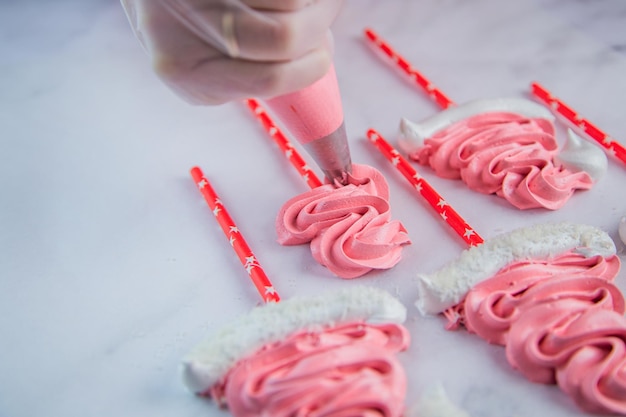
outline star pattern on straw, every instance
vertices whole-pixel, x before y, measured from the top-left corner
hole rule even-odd
[[[415,184],[415,188],[418,192],[422,192],[423,188],[421,181],[420,183]]]
[[[258,116],[257,118],[260,122],[268,135],[278,146],[285,157],[304,179],[311,188],[315,188],[322,185],[321,181],[314,172],[307,167],[305,167],[306,163],[294,147],[286,136],[272,120],[266,111],[261,111],[261,106],[255,99],[247,99],[247,106]],[[309,171],[308,175],[304,176],[305,171]]]
[[[440,214],[441,216],[444,221],[448,219],[448,217],[446,213],[446,211],[442,211]]]
[[[475,231],[471,229],[467,228],[465,228],[464,238],[465,237],[467,237],[468,238],[474,235],[475,235]]]
[[[398,156],[396,156],[391,159],[391,164],[392,162],[393,166],[397,166],[400,162],[400,157]]]
[[[430,98],[436,101],[437,99],[437,94],[436,88],[433,84],[429,83],[425,86],[425,88]]]
[[[265,302],[277,302],[281,299],[274,289],[270,295],[265,292],[267,288],[273,288],[272,284],[259,263],[236,225],[230,216],[227,209],[221,202],[218,196],[215,192],[209,180],[204,177],[204,175],[199,167],[195,167],[191,169],[191,175],[208,205],[221,228],[255,286]]]
[[[269,294],[273,295],[276,294],[276,291],[274,287],[272,286],[266,286],[265,289],[265,294]]]
[[[252,255],[246,257],[245,263],[244,267],[248,273],[249,275],[253,269],[257,266],[258,266],[258,263],[254,255]]]
[[[446,206],[447,204],[447,203],[442,197],[437,204],[438,207],[442,208]]]
[[[607,145],[611,145],[613,144],[613,140],[609,135],[605,135],[603,141],[603,143]]]
[[[617,159],[626,164],[626,149],[618,142],[611,141],[606,137],[609,136],[588,120],[584,118],[562,101],[554,96],[542,86],[535,82],[531,83],[532,94],[541,101],[567,120],[572,125],[577,127],[590,139],[594,140],[604,148],[607,154],[614,156]]]
[[[412,82],[416,84],[427,93],[429,97],[445,109],[454,104],[449,98],[445,96],[442,92],[417,70],[390,45],[383,40],[369,28],[365,31],[366,39],[374,45],[399,69],[410,78]]]

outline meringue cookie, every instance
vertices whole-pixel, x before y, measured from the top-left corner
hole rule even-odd
[[[565,168],[573,172],[583,171],[589,174],[594,183],[598,182],[606,173],[608,165],[608,160],[605,153],[597,146],[585,140],[575,133],[570,129],[568,129],[568,139],[560,152],[554,158],[556,164],[560,164]]]

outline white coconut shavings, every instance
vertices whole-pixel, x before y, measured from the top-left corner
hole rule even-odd
[[[607,233],[592,226],[566,223],[544,224],[515,230],[488,240],[482,244],[464,251],[459,258],[432,274],[418,274],[418,298],[415,304],[422,314],[437,314],[458,303],[473,286],[494,275],[503,267],[513,262],[528,259],[549,259],[573,249],[588,258],[597,255],[608,257],[616,253],[615,245]]]
[[[235,363],[269,343],[277,342],[296,332],[309,331],[318,331],[333,325],[361,320],[370,323],[403,323],[406,318],[406,308],[395,298],[383,290],[367,287],[355,287],[325,295],[313,297],[296,297],[274,304],[268,304],[254,309],[199,345],[184,359],[182,372],[185,385],[192,391],[198,393],[205,391],[219,381]]]

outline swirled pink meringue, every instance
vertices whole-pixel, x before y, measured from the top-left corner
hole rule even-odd
[[[475,286],[456,309],[468,330],[477,334],[490,342],[506,346],[506,355],[510,364],[532,381],[549,384],[556,383],[565,392],[570,395],[581,408],[589,412],[626,414],[626,325],[624,297],[612,281],[620,269],[619,257],[613,256],[606,259],[601,256],[586,258],[580,254],[567,253],[548,261],[525,261],[512,264],[503,269],[492,278]]]
[[[396,265],[401,258],[402,246],[408,244],[410,240],[403,225],[399,221],[391,220],[388,185],[382,175],[372,167],[361,165],[353,165],[353,173],[349,178],[349,184],[344,186],[326,184],[304,193],[286,202],[277,216],[276,225],[279,243],[286,245],[296,245],[310,242],[314,259],[341,278],[356,278],[374,269],[387,269]]]
[[[317,332],[304,332],[295,334],[283,341],[267,345],[251,356],[239,362],[208,394],[221,404],[227,406],[234,417],[283,416],[323,416],[344,417],[359,416],[382,417],[400,417],[403,411],[406,388],[406,377],[404,371],[394,354],[407,348],[409,341],[408,331],[402,326],[397,324],[372,325],[361,322],[354,322]]]
[[[430,165],[440,177],[455,179],[461,178],[470,189],[487,194],[495,194],[504,198],[519,209],[528,209],[540,207],[555,210],[563,206],[576,190],[586,190],[592,187],[593,181],[587,172],[572,172],[562,167],[556,167],[553,161],[558,151],[558,146],[554,136],[554,127],[551,121],[541,118],[531,118],[508,112],[490,112],[467,118],[453,124],[425,140],[423,146],[408,156],[423,165]]]

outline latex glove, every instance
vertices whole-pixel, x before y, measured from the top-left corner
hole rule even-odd
[[[248,97],[269,98],[304,88],[323,76],[330,66],[332,57],[332,36],[329,29],[342,4],[342,0],[121,0],[135,34],[150,57],[155,71],[172,89],[189,102],[196,104],[219,104]]]

